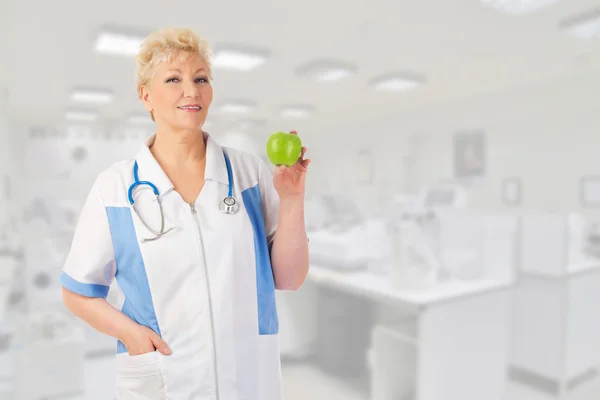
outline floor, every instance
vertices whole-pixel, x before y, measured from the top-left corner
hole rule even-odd
[[[366,392],[366,382],[353,382],[324,373],[315,364],[296,362],[285,362],[283,366],[284,386],[284,399],[289,400],[371,400]],[[109,400],[114,399],[115,386],[114,377],[111,372],[113,368],[113,356],[88,359],[84,366],[85,370],[85,393],[71,396],[64,396],[48,398],[43,400]],[[508,384],[505,400],[558,400],[557,397],[545,395],[515,384]],[[584,386],[560,400],[600,400],[600,378],[593,382]],[[10,399],[10,397],[4,397],[0,389],[0,399]]]
[[[348,379],[338,378],[322,372],[322,370],[314,365],[299,363],[287,363],[283,365],[284,389],[284,398],[287,400],[303,400],[307,399],[316,400],[369,400],[365,381],[354,381],[350,382]]]
[[[284,399],[289,400],[368,400],[367,396],[359,389],[355,388],[343,379],[330,376],[321,372],[319,368],[309,364],[294,362],[283,364],[284,388]],[[87,360],[85,367],[85,394],[48,399],[49,400],[109,400],[114,398],[115,385],[111,371],[113,367],[113,357],[101,357]]]

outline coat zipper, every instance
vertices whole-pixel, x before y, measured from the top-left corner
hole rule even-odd
[[[213,352],[213,363],[215,383],[216,399],[220,400],[219,391],[217,361],[217,356],[215,342],[215,333],[213,312],[208,269],[200,225],[198,222],[196,209],[194,203],[190,203],[191,212],[196,227],[196,231],[199,239],[200,249],[202,254],[205,276],[206,287],[209,311],[211,340],[211,345]]]

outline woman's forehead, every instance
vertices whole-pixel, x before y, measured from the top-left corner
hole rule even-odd
[[[203,69],[206,73],[210,69],[206,61],[198,54],[186,52],[179,52],[163,60],[157,67],[161,70],[166,71],[173,70],[177,70],[180,72],[196,72]]]

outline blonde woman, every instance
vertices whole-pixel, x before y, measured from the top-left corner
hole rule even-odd
[[[296,164],[290,167],[278,167],[272,175],[261,158],[221,146],[203,128],[213,97],[211,82],[211,50],[206,41],[188,29],[165,29],[151,34],[143,43],[137,58],[137,87],[140,98],[156,124],[156,132],[131,159],[116,163],[98,175],[84,204],[61,278],[64,302],[70,311],[95,329],[116,339],[117,399],[146,399],[277,400],[282,398],[282,389],[275,290],[296,290],[304,283],[308,270],[309,258],[304,219],[305,178],[310,160],[304,159],[305,148]],[[117,282],[125,297],[124,304],[118,310],[105,300],[113,279]]]

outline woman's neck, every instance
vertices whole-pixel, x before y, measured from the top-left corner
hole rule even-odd
[[[181,134],[176,134],[168,132],[158,132],[156,133],[154,142],[150,148],[151,152],[157,161],[164,167],[171,168],[175,168],[195,166],[205,163],[206,151],[206,145],[203,131]]]

